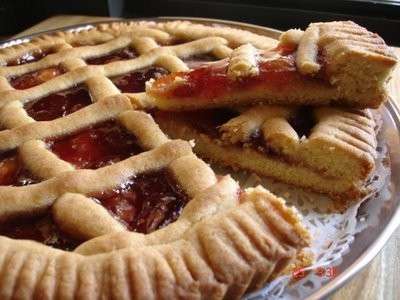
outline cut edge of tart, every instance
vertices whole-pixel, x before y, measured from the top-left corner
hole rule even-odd
[[[235,168],[247,170],[291,184],[321,193],[327,194],[334,199],[338,210],[344,210],[355,200],[362,198],[369,192],[365,187],[365,183],[375,166],[376,150],[376,134],[377,126],[372,112],[368,110],[349,110],[338,108],[321,107],[308,109],[292,107],[267,106],[256,106],[232,113],[221,109],[176,113],[158,111],[154,113],[155,120],[170,137],[195,141],[195,152],[202,157],[214,162]]]
[[[162,77],[148,84],[146,91],[156,106],[166,110],[182,110],[241,105],[256,103],[310,105],[340,104],[360,108],[376,108],[387,99],[387,83],[398,59],[392,51],[379,36],[352,22],[311,23],[305,31],[291,30],[282,34],[280,44],[273,50],[262,51],[247,43],[233,50],[228,59],[193,70],[174,73]]]

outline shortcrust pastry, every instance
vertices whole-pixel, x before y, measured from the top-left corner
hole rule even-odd
[[[320,105],[337,104],[361,108],[376,108],[388,98],[386,86],[397,60],[393,52],[379,36],[350,21],[341,22],[311,23],[304,32],[300,30],[290,30],[282,34],[278,45],[272,49],[262,49],[253,44],[245,44],[233,49],[227,59],[192,70],[172,73],[149,84],[146,90],[155,106],[164,110],[182,110],[211,108],[260,103],[287,105]]]
[[[201,156],[215,162],[241,169],[249,170],[261,175],[269,177],[318,192],[327,194],[334,198],[339,209],[343,209],[354,200],[359,199],[367,193],[365,183],[375,166],[376,150],[376,129],[378,128],[371,110],[363,110],[328,107],[294,107],[266,105],[239,109],[229,109],[225,108],[188,112],[167,112],[159,111],[155,113],[155,118],[161,129],[171,137],[195,141],[195,151]]]
[[[244,293],[261,287],[290,268],[310,264],[312,258],[305,251],[311,240],[295,209],[287,207],[282,200],[261,187],[242,190],[230,176],[217,177],[209,166],[193,154],[191,142],[168,139],[149,114],[135,109],[153,106],[144,93],[146,81],[156,79],[170,72],[182,71],[207,63],[210,57],[221,59],[229,56],[234,48],[251,44],[258,49],[272,49],[277,45],[275,40],[238,29],[211,26],[175,21],[163,23],[145,22],[111,23],[78,32],[59,32],[38,37],[27,43],[6,48],[0,51],[0,195],[0,299],[89,299],[108,298],[123,299],[190,298],[231,299],[241,297]]]

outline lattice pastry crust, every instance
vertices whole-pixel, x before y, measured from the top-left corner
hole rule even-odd
[[[228,76],[235,80],[239,80],[240,78],[247,77],[256,76],[259,72],[257,64],[257,50],[250,44],[245,44],[233,50],[231,54],[229,59],[229,63],[227,72]]]
[[[310,109],[278,106],[254,106],[240,111],[236,117],[227,117],[217,110],[188,113],[171,113],[159,112],[156,116],[156,120],[163,130],[172,137],[196,141],[195,150],[198,154],[211,160],[230,166],[252,171],[256,173],[318,192],[325,193],[338,200],[336,205],[340,211],[353,201],[368,193],[364,186],[367,179],[373,170],[377,144],[375,131],[377,126],[371,110],[350,110],[328,107]],[[205,119],[217,120],[208,128],[204,129],[199,123]],[[299,122],[307,122],[307,118],[311,124],[295,124]],[[305,110],[296,121],[295,116]],[[295,127],[309,127],[304,130]],[[196,119],[196,114],[203,115]]]
[[[157,65],[171,72],[189,70],[183,59],[199,54],[211,53],[218,58],[227,58],[234,48],[250,43],[259,49],[272,49],[277,41],[245,31],[224,27],[215,27],[185,22],[130,22],[102,24],[92,29],[79,32],[60,32],[35,38],[30,42],[0,50],[0,122],[4,130],[0,131],[0,149],[2,153],[15,150],[24,167],[41,181],[27,186],[0,186],[0,222],[49,210],[55,223],[65,232],[87,242],[82,244],[72,252],[61,251],[32,241],[23,241],[0,236],[0,298],[81,299],[114,298],[122,299],[143,298],[237,298],[247,291],[259,288],[288,268],[311,263],[311,257],[302,250],[309,244],[309,237],[296,211],[285,206],[284,202],[261,187],[243,190],[228,176],[218,179],[209,166],[195,156],[190,143],[180,140],[169,140],[149,114],[134,109],[153,105],[142,92],[121,93],[112,80],[116,76],[138,71]],[[163,228],[147,234],[129,232],[124,224],[112,217],[104,207],[92,199],[92,195],[124,184],[130,178],[162,169],[167,170],[190,200],[177,220]],[[143,152],[95,170],[81,169],[55,155],[48,146],[50,141],[111,120],[136,137]],[[27,106],[54,93],[61,93],[77,86],[83,86],[88,90],[92,103],[75,111],[65,111],[63,115],[40,121],[30,115]],[[130,45],[136,51],[137,57],[100,64],[88,64],[89,60],[111,54]],[[17,89],[11,84],[21,76],[40,80],[33,86]],[[32,54],[45,56],[30,62]],[[24,64],[13,64],[19,60],[26,60]]]
[[[387,99],[387,83],[397,60],[393,52],[379,36],[350,21],[344,22],[311,23],[305,31],[291,29],[281,35],[279,46],[272,50],[252,51],[250,46],[242,46],[231,53],[230,59],[206,67],[201,71],[196,70],[181,72],[158,79],[148,87],[147,91],[155,105],[163,109],[176,110],[243,105],[254,103],[309,105],[341,104],[361,108],[376,108]],[[231,72],[239,65],[248,71]],[[179,85],[174,84],[179,77]],[[202,85],[207,81],[207,89]]]

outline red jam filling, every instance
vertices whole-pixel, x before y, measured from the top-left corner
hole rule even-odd
[[[201,110],[193,112],[189,112],[180,113],[159,111],[155,112],[155,119],[163,118],[170,119],[178,118],[188,124],[199,132],[205,134],[211,138],[219,140],[221,137],[220,125],[221,126],[233,118],[240,114],[236,111],[225,108],[217,108],[219,109]],[[271,155],[276,154],[267,145],[260,131],[256,131],[250,138],[250,140],[244,143],[237,143],[245,147],[250,147],[261,152],[270,154]]]
[[[33,240],[52,247],[68,251],[74,250],[81,243],[71,238],[62,232],[60,230],[53,220],[49,212],[43,216],[35,217],[22,217],[0,224],[0,235],[6,236],[10,238],[16,239]]]
[[[280,44],[274,49],[281,55],[285,55],[284,56],[294,53],[297,49],[297,45],[295,44],[288,44],[284,45]]]
[[[199,110],[192,112],[174,112],[156,111],[154,114],[155,119],[172,119],[176,118],[185,122],[198,131],[207,135],[212,138],[218,139],[222,137],[219,127],[240,114],[236,111],[225,108],[217,108],[219,109]],[[296,132],[300,138],[304,136],[308,137],[316,123],[316,121],[311,108],[306,106],[302,107],[299,107],[288,120],[289,123]],[[248,142],[242,143],[243,146],[252,148],[270,155],[276,155],[277,153],[267,145],[265,139],[260,131],[256,131],[251,137]]]
[[[92,65],[101,65],[109,63],[116,61],[132,59],[136,57],[137,57],[137,55],[135,51],[131,48],[127,47],[127,48],[120,49],[104,56],[86,59],[87,64]]]
[[[95,169],[123,160],[131,156],[142,152],[141,148],[138,144],[136,137],[120,126],[114,121],[107,121],[88,128],[87,128],[66,136],[47,141],[49,148],[59,157],[64,160],[69,162],[78,168]]]
[[[249,141],[240,144],[244,147],[248,147],[270,156],[279,156],[279,153],[268,145],[266,142],[262,133],[260,130],[258,130],[252,134]]]
[[[21,160],[18,156],[17,150],[12,150],[4,153],[0,154],[0,185],[4,186],[7,185],[18,186],[22,186],[32,184],[40,181],[32,175],[28,170],[24,168]]]
[[[91,98],[87,89],[83,87],[79,86],[65,91],[55,93],[34,101],[28,102],[24,107],[28,114],[30,116],[37,121],[46,121],[53,120],[57,118],[65,116],[74,112],[92,103]]]
[[[200,55],[195,55],[188,57],[184,59],[183,60],[190,69],[196,69],[205,65],[208,63],[213,62],[218,60],[219,59],[210,54],[198,54]]]
[[[296,132],[300,138],[304,136],[305,137],[309,137],[310,134],[312,129],[316,124],[316,120],[311,107],[307,106],[303,106],[298,108],[294,114],[292,114],[288,120],[289,123]]]
[[[245,77],[238,80],[231,79],[227,75],[227,63],[222,64],[214,64],[196,69],[187,73],[180,72],[161,78],[154,83],[150,93],[159,94],[163,97],[177,99],[186,99],[190,100],[194,98],[198,100],[211,101],[219,97],[260,86],[267,87],[278,91],[284,89],[292,89],[297,83],[312,82],[326,82],[319,78],[315,78],[301,75],[297,70],[295,62],[294,53],[289,55],[280,57],[273,60],[267,60],[259,62],[259,74],[256,76]],[[172,84],[176,77],[184,78],[177,84]]]
[[[240,114],[236,111],[225,108],[217,108],[219,109],[202,110],[179,112],[156,111],[154,115],[155,119],[161,118],[166,119],[172,119],[177,118],[185,122],[197,130],[214,138],[219,138],[220,134],[219,127],[233,118],[238,116]]]
[[[8,66],[13,66],[20,65],[33,62],[38,61],[49,54],[51,54],[55,52],[54,49],[42,50],[39,49],[32,52],[24,54],[24,55],[14,60],[8,62],[7,65]]]
[[[231,92],[236,90],[249,88],[249,87],[263,83],[263,82],[277,89],[279,89],[292,81],[297,74],[293,56],[286,57],[283,57],[277,60],[262,62],[259,66],[260,73],[256,76],[243,78],[242,80],[233,80],[227,77],[226,66],[212,67],[207,67],[194,70],[183,76],[185,83],[177,85],[174,89],[171,90],[171,96],[180,98],[185,97],[198,97],[204,99],[213,99],[227,92]]]
[[[113,83],[124,93],[136,93],[145,91],[145,83],[152,78],[156,79],[168,73],[166,69],[159,67],[149,67],[133,72],[123,75],[112,78]]]
[[[55,66],[25,74],[21,76],[10,78],[10,85],[16,89],[25,89],[41,84],[54,78],[66,72],[59,66]]]
[[[93,196],[109,211],[117,218],[125,224],[130,230],[143,233],[149,233],[165,226],[175,221],[179,216],[183,208],[188,203],[188,197],[177,184],[172,175],[166,170],[162,170],[141,174],[132,178],[122,186],[116,189]]]

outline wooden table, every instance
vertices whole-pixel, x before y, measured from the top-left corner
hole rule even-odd
[[[341,299],[351,300],[355,299],[360,300],[368,299],[385,300],[400,300],[400,227],[391,238],[387,244],[377,257],[370,263],[370,265],[361,272],[341,289],[333,295],[332,299],[337,300],[343,300]],[[55,16],[44,21],[16,35],[21,36],[33,33],[76,24],[107,20],[111,18],[101,17],[79,16]],[[400,65],[396,71],[391,83],[391,90],[392,96],[400,103]],[[396,53],[400,58],[400,48],[395,48]]]

